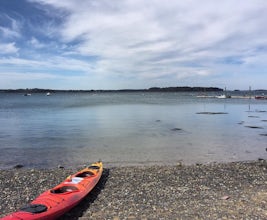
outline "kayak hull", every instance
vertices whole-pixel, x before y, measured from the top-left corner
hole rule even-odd
[[[53,188],[45,192],[40,195],[29,204],[17,211],[1,219],[3,220],[51,220],[56,219],[62,215],[67,212],[75,206],[93,189],[98,182],[101,176],[103,171],[103,167],[102,162],[97,162],[82,170],[72,175],[67,178],[61,183]]]

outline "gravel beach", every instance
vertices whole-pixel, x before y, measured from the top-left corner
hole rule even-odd
[[[124,219],[240,219],[267,219],[267,162],[263,160],[250,162],[237,162],[220,164],[196,165],[187,166],[180,164],[173,166],[148,166],[106,167],[100,181],[94,189],[80,204],[60,218],[61,220],[72,219],[111,219],[115,220]],[[2,192],[0,195],[0,218],[11,212],[16,210],[26,203],[31,201],[42,192],[56,185],[65,179],[69,175],[78,170],[76,169],[33,169],[21,168],[19,169],[0,170],[0,185]]]

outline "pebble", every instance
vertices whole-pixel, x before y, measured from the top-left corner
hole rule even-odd
[[[231,197],[227,196],[224,196],[220,199],[225,200],[227,200]]]

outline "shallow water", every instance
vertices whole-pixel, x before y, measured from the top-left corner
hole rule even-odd
[[[174,164],[181,161],[185,164],[250,160],[267,157],[266,147],[267,119],[267,100],[198,98],[196,93],[146,93],[136,92],[134,93],[55,93],[50,96],[43,94],[33,94],[25,97],[21,94],[0,93],[0,168],[8,168],[18,164],[30,167],[46,168],[61,165],[66,167],[77,166],[100,159],[107,164],[112,165],[153,164],[158,163],[165,164]],[[222,113],[228,114],[195,114],[205,112]]]

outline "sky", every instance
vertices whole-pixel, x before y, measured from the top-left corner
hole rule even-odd
[[[36,88],[57,89],[141,89],[153,87],[192,86],[203,86],[245,90],[250,86],[254,89],[267,89],[267,0],[164,0],[53,0],[0,0],[0,89]]]

